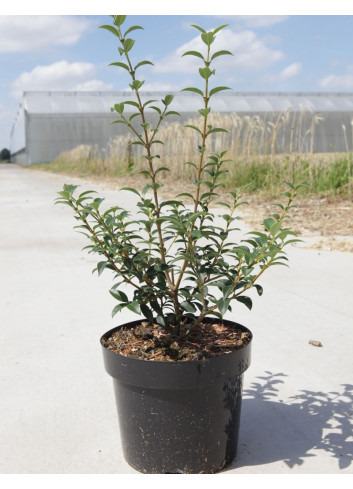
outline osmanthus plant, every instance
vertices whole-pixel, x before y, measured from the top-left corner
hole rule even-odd
[[[224,86],[209,87],[215,72],[211,65],[216,58],[232,54],[225,50],[212,52],[211,48],[219,31],[227,26],[223,25],[209,32],[198,26],[192,26],[200,31],[205,53],[190,50],[182,56],[195,56],[202,64],[198,71],[204,88],[188,87],[183,90],[197,93],[202,103],[199,113],[202,121],[200,127],[186,125],[185,127],[198,133],[199,144],[195,151],[195,161],[186,161],[195,171],[194,193],[182,193],[172,200],[161,200],[159,174],[168,170],[161,161],[157,148],[164,143],[157,138],[161,121],[178,112],[170,110],[174,95],[168,95],[156,105],[157,100],[142,101],[140,91],[145,81],[136,78],[140,67],[153,63],[145,60],[132,64],[131,55],[135,41],[127,35],[143,27],[133,25],[123,33],[122,28],[127,16],[115,15],[112,24],[100,26],[112,33],[120,43],[118,49],[123,61],[110,63],[126,71],[131,75],[130,87],[136,99],[115,104],[111,110],[118,114],[117,123],[126,125],[135,136],[134,144],[143,146],[147,165],[140,173],[147,175],[150,181],[142,190],[128,187],[123,188],[137,194],[137,218],[118,205],[101,211],[102,198],[94,197],[94,191],[89,190],[76,195],[77,185],[65,185],[55,202],[70,205],[79,224],[75,228],[87,236],[92,243],[84,248],[101,256],[96,269],[99,275],[106,269],[112,270],[116,281],[110,292],[117,302],[112,315],[126,308],[176,335],[186,328],[192,329],[207,316],[223,317],[235,300],[251,308],[253,300],[245,293],[254,287],[260,296],[263,290],[257,281],[269,267],[286,263],[284,247],[297,240],[295,233],[283,225],[300,185],[287,184],[289,189],[284,193],[286,204],[276,204],[278,211],[263,221],[263,231],[251,231],[239,244],[230,240],[238,208],[241,203],[238,192],[229,192],[228,202],[219,202],[219,191],[223,191],[222,176],[226,171],[226,151],[206,156],[207,144],[211,135],[227,130],[212,126],[208,121],[210,99],[218,92],[229,89]],[[146,107],[158,113],[155,125],[147,120]],[[225,209],[221,216],[210,211],[215,200]],[[135,112],[125,112],[125,105],[134,106]]]

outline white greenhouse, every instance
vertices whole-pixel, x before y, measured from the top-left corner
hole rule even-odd
[[[222,91],[213,96],[210,102],[212,113],[217,113],[220,117],[231,114],[235,117],[230,136],[241,144],[252,139],[252,145],[248,145],[248,152],[254,151],[258,154],[274,153],[306,153],[347,152],[353,150],[353,93],[241,93],[230,91]],[[10,148],[12,161],[25,165],[50,162],[63,152],[68,151],[82,145],[90,145],[103,153],[112,139],[127,132],[127,128],[122,124],[110,124],[119,117],[109,109],[115,104],[133,99],[134,94],[130,92],[25,92],[12,130]],[[194,118],[204,103],[199,95],[191,92],[178,92],[169,108],[180,113],[181,117],[173,115],[167,118],[162,124],[178,121],[185,124],[190,118]],[[141,93],[143,102],[150,100],[156,100],[153,105],[163,106],[161,100],[166,94],[159,92]],[[157,120],[157,112],[149,108],[148,115],[152,126]],[[136,113],[136,107],[126,104],[125,113]],[[131,121],[138,127],[138,116]]]

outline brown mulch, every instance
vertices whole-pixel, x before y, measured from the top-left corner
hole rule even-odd
[[[185,328],[179,337],[171,334],[157,325],[142,321],[141,325],[132,329],[126,328],[121,328],[114,333],[107,339],[103,341],[104,346],[117,353],[134,358],[156,361],[187,361],[200,360],[224,354],[230,353],[235,350],[243,347],[250,342],[251,338],[249,333],[237,328],[235,330],[231,325],[219,324],[202,323],[189,332]]]

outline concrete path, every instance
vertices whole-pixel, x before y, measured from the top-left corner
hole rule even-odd
[[[96,263],[95,258],[80,251],[87,244],[84,237],[72,231],[74,219],[66,206],[53,206],[53,201],[64,182],[77,183],[78,179],[52,175],[5,164],[0,166],[0,323],[1,330],[0,371],[0,434],[0,474],[130,474],[137,473],[122,459],[112,382],[104,370],[99,340],[100,336],[118,323],[137,318],[132,312],[112,320],[111,313],[114,301],[108,292],[112,277],[104,272],[100,278],[90,273]],[[353,254],[338,252],[328,252],[292,247],[288,252],[291,268],[274,267],[263,280],[264,295],[256,300],[251,312],[240,304],[231,318],[249,327],[254,334],[252,364],[246,373],[238,459],[223,474],[281,473],[330,474],[353,473],[352,401],[353,395]],[[133,194],[105,189],[102,185],[80,182],[83,189],[98,188],[109,201],[131,206]],[[322,348],[310,345],[309,340],[321,340]]]

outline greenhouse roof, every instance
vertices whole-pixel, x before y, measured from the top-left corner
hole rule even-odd
[[[316,93],[312,92],[300,93],[246,92],[223,91],[216,94],[210,101],[210,106],[214,112],[243,112],[248,113],[255,112],[274,112],[310,110],[314,112],[353,112],[353,93]],[[26,112],[34,114],[79,114],[108,113],[114,104],[134,99],[132,92],[80,92],[23,92],[23,107]],[[201,96],[191,92],[172,92],[175,97],[171,109],[182,112],[195,112],[200,108]],[[159,101],[165,97],[166,92],[141,92],[142,101],[153,100]],[[125,112],[131,112],[136,110],[132,105],[125,105]]]

